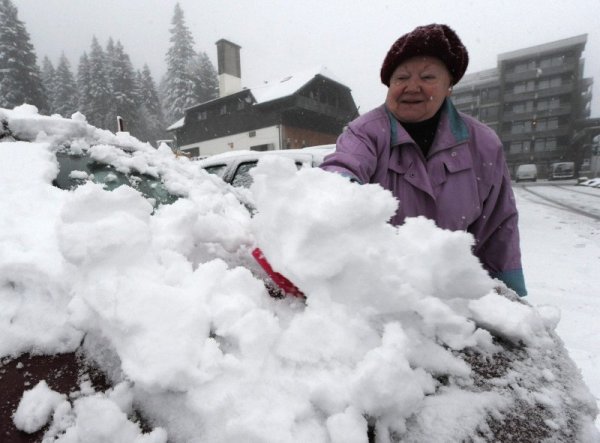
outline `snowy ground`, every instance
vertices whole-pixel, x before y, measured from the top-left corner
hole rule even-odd
[[[585,381],[598,402],[600,402],[600,313],[600,222],[550,206],[547,202],[536,197],[516,185],[515,189],[520,213],[520,224],[523,258],[529,294],[527,298],[532,305],[552,305],[560,308],[562,315],[557,331],[564,342],[571,356],[581,370]],[[600,189],[571,187],[578,192],[567,192],[537,184],[533,190],[578,206],[596,211],[600,210]],[[600,420],[596,419],[596,425],[600,430]]]

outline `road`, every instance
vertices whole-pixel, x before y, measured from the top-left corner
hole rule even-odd
[[[544,204],[587,217],[600,222],[600,189],[581,186],[577,186],[575,181],[570,181],[540,181],[533,183],[524,183],[514,184],[515,188],[519,188],[526,191],[525,197],[539,204]]]
[[[574,361],[581,370],[584,379],[600,407],[600,327],[600,231],[600,189],[576,186],[574,181],[559,181],[553,182],[539,181],[535,183],[524,183],[514,184],[518,210],[524,271],[529,294],[526,298],[533,306],[552,306],[560,309],[561,317],[557,331]],[[600,418],[596,418],[596,425],[600,430]]]

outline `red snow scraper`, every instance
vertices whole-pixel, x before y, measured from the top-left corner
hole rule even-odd
[[[305,294],[289,280],[284,276],[274,270],[264,255],[261,249],[257,247],[252,251],[252,255],[258,263],[268,275],[276,286],[286,294],[301,298],[305,298]]]

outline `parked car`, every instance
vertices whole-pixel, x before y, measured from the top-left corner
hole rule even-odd
[[[266,151],[251,151],[247,150],[233,151],[215,155],[209,157],[200,161],[200,167],[210,173],[215,174],[234,187],[249,187],[253,181],[249,171],[255,167],[260,159],[266,156],[281,156],[293,159],[298,168],[305,167],[316,167],[323,161],[324,157],[335,150],[335,144],[329,144],[297,149]]]
[[[558,162],[552,164],[550,170],[549,176],[549,180],[553,180],[570,179],[575,177],[575,171],[574,162]]]
[[[579,183],[578,184],[578,185],[595,188],[600,188],[600,178],[594,178],[590,179],[587,179]]]
[[[419,276],[425,273],[450,283],[456,275],[418,268],[414,282],[396,284],[391,266],[364,282],[360,268],[387,251],[380,238],[367,238],[373,248],[361,251],[347,277],[333,266],[320,272],[318,261],[299,263],[317,284],[306,290],[307,304],[298,299],[272,300],[255,274],[249,254],[259,234],[279,239],[267,220],[252,217],[236,197],[237,189],[198,168],[197,162],[177,156],[167,147],[157,150],[130,137],[93,128],[80,118],[45,117],[27,109],[0,111],[0,311],[0,442],[72,441],[173,442],[186,441],[332,441],[331,432],[342,441],[396,441],[465,441],[540,442],[598,441],[594,423],[598,408],[555,330],[558,313],[541,313],[511,292],[485,292],[495,284],[488,279],[446,292],[447,284],[431,285]],[[360,293],[371,299],[374,287],[400,297],[397,311],[385,308],[353,309],[346,278],[360,282]],[[427,223],[445,253],[462,245],[461,253],[470,254],[470,243]],[[325,178],[351,190],[377,191],[377,187],[360,187],[321,171],[307,170],[301,179]],[[292,236],[294,241],[280,246],[292,249],[323,242],[318,235]],[[454,268],[481,279],[485,272],[475,263]],[[362,217],[357,226],[334,226],[341,242],[350,228],[363,233]],[[392,261],[407,274],[416,268],[409,262]],[[405,233],[406,247],[428,261]],[[382,219],[383,239],[397,239]],[[316,165],[317,152],[312,160],[299,159],[300,165]],[[357,210],[351,197],[343,206],[350,212]],[[330,301],[327,285],[340,300]],[[311,149],[324,155],[332,147]],[[331,251],[330,264],[342,258]],[[463,290],[474,296],[462,298]]]
[[[537,181],[537,166],[534,164],[523,164],[518,166],[515,175],[516,182],[525,181]]]

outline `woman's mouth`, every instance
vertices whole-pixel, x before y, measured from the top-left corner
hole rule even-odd
[[[400,103],[410,105],[419,104],[423,102],[423,100],[417,99],[404,99],[400,101],[402,102]]]

